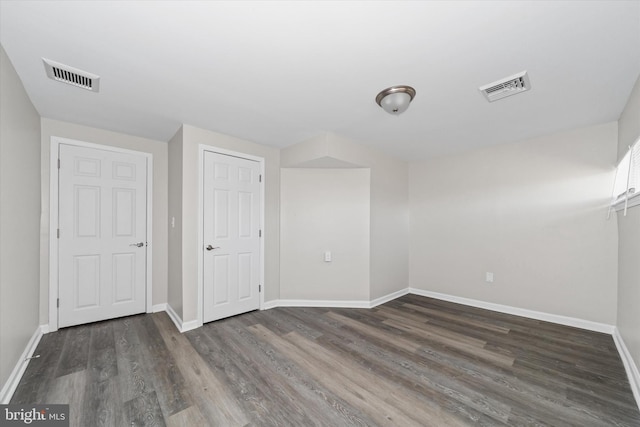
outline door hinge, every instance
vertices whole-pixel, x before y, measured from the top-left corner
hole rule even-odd
[[[59,170],[60,168],[61,162],[59,158],[57,161],[57,166]]]
[[[259,286],[259,292],[261,292],[261,288],[262,288],[260,284]]]
[[[59,308],[60,302],[59,298],[57,298],[57,308]]]
[[[57,232],[57,237],[59,240],[60,236],[60,230],[58,227]]]
[[[259,178],[259,182],[262,182],[262,176],[260,173]]]
[[[262,237],[262,230],[259,230],[259,237]]]

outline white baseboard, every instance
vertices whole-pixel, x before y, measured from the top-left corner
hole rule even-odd
[[[151,313],[155,313],[165,311],[167,311],[167,307],[168,305],[167,303],[163,303],[161,304],[157,304],[152,306],[151,311]]]
[[[372,308],[378,305],[385,303],[409,293],[408,287],[369,301],[363,300],[313,300],[291,299],[281,299],[268,301],[263,304],[262,310],[266,310],[278,307],[297,307],[342,308]]]
[[[373,300],[369,304],[369,308],[372,308],[390,301],[408,294],[409,292],[409,288],[405,288],[391,293]]]
[[[370,308],[370,302],[363,300],[313,300],[291,299],[281,299],[279,300],[269,302],[270,308],[279,307],[315,307],[338,308]],[[272,306],[272,303],[277,304]]]
[[[167,303],[166,312],[170,319],[171,319],[178,330],[181,330],[182,326],[182,320],[177,314],[172,307],[168,304]]]
[[[10,401],[29,363],[29,359],[33,354],[38,345],[43,334],[49,331],[49,325],[41,325],[38,326],[28,342],[24,350],[9,377],[0,391],[0,404],[8,404]]]
[[[196,320],[191,320],[193,321],[183,322],[182,324],[182,328],[180,332],[182,332],[183,333],[197,328],[203,326],[201,323]]]
[[[582,319],[569,317],[515,307],[466,298],[424,290],[413,288],[409,288],[409,293],[475,307],[528,318],[550,322],[554,323],[603,333],[612,334],[615,327],[612,325],[595,322]]]
[[[278,307],[279,305],[279,300],[270,300],[272,301],[268,301],[264,302],[262,307],[261,310],[266,310]]]
[[[185,322],[180,318],[170,304],[166,304],[166,311],[169,316],[179,331],[182,333],[195,329],[203,325],[196,320]]]
[[[628,377],[629,383],[637,404],[640,410],[640,373],[637,366],[632,357],[617,327],[614,328],[613,339],[620,355]]]

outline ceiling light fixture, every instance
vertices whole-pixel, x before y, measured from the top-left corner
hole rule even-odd
[[[398,115],[406,111],[416,94],[415,89],[409,86],[401,85],[399,86],[393,86],[383,90],[376,97],[376,103],[390,114]]]

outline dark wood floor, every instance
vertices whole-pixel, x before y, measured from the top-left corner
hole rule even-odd
[[[70,403],[72,426],[315,426],[434,426],[461,425],[640,426],[640,415],[612,338],[606,335],[444,302],[428,298],[408,295],[371,310],[343,309],[281,308],[247,314],[214,323],[184,334],[179,334],[165,313],[142,315],[60,330],[43,336],[36,353],[13,397],[12,403]]]

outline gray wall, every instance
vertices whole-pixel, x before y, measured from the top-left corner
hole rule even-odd
[[[617,232],[615,217],[607,221],[607,211],[612,189],[616,155],[617,125],[613,122],[606,124],[509,144],[494,146],[446,157],[410,164],[410,283],[414,288],[612,325],[616,322]],[[485,272],[494,272],[495,283],[485,282]]]
[[[38,302],[39,298],[39,275],[40,209],[40,117],[27,95],[20,80],[4,50],[0,47],[0,271],[0,386],[4,385],[39,324]]]
[[[365,168],[334,169],[316,168],[281,169],[281,179],[280,298],[288,300],[361,301],[369,302],[370,297],[370,170]],[[324,251],[332,251],[332,262],[324,262]]]
[[[329,168],[335,167],[352,168],[364,167],[370,169],[370,286],[369,297],[372,301],[408,287],[408,241],[409,237],[408,184],[408,163],[402,161],[375,149],[359,144],[352,140],[330,133],[325,134],[286,148],[281,151],[281,163],[283,167],[304,168],[308,167]]]
[[[635,362],[636,366],[640,366],[640,206],[636,206],[629,209],[626,218],[621,211],[618,215],[618,275],[618,301],[617,326],[622,337]],[[640,77],[639,77],[618,123],[618,156],[619,160],[627,151],[629,146],[635,142],[640,136]]]
[[[182,213],[180,228],[182,247],[180,257],[168,260],[171,264],[170,270],[181,268],[180,282],[170,282],[169,295],[182,294],[182,310],[178,313],[184,322],[197,321],[198,307],[198,217],[199,207],[198,203],[199,177],[199,144],[265,158],[265,225],[264,229],[265,249],[265,302],[279,298],[279,236],[280,166],[279,149],[261,145],[229,136],[183,124],[181,136],[182,154],[182,181],[180,191],[172,184],[171,204],[169,208],[170,216],[176,216],[178,211]],[[180,144],[178,134],[170,144]],[[177,168],[176,159],[172,159],[172,169]],[[179,221],[176,217],[176,229]]]
[[[182,317],[183,313],[182,306],[183,302],[182,293],[182,230],[183,218],[182,209],[183,145],[183,129],[181,127],[168,144],[168,152],[169,156],[168,163],[168,222],[168,251],[169,255],[168,262],[168,303],[178,316]]]
[[[375,149],[355,143],[348,139],[334,135],[330,140],[331,156],[356,164],[360,164],[371,169],[371,199],[370,238],[371,242],[370,257],[370,299],[374,300],[406,288],[409,282],[408,272],[409,252],[408,246],[409,234],[408,177],[409,164]]]
[[[168,147],[167,143],[55,120],[42,118],[41,122],[42,130],[41,138],[42,178],[42,237],[40,243],[40,267],[41,271],[40,280],[40,322],[46,325],[49,321],[49,308],[48,304],[49,292],[49,201],[51,136],[67,138],[97,144],[122,148],[153,154],[152,231],[153,235],[152,272],[153,305],[167,303],[167,223]]]

